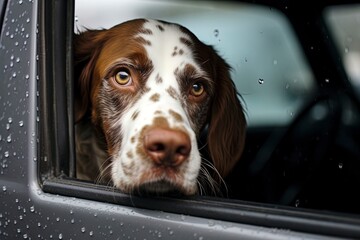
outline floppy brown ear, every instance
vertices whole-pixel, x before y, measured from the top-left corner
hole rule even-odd
[[[246,121],[242,106],[238,98],[238,94],[235,86],[230,76],[230,66],[220,57],[215,52],[215,64],[214,68],[215,74],[215,89],[210,118],[210,122],[208,132],[208,148],[215,167],[222,177],[226,176],[240,158],[244,148]]]
[[[75,98],[75,122],[81,121],[91,108],[90,93],[91,95],[91,87],[94,69],[96,62],[96,60],[100,52],[102,44],[104,40],[104,30],[88,30],[82,33],[74,35],[74,59],[75,67],[74,65],[75,90],[74,94]]]

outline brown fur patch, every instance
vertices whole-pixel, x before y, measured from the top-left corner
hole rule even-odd
[[[169,128],[169,123],[167,119],[163,117],[155,117],[153,121],[153,126],[156,127]]]
[[[135,156],[133,154],[130,150],[128,153],[127,151],[127,157],[131,159]]]
[[[140,111],[136,111],[132,114],[131,118],[132,120],[136,120],[137,116],[138,118],[139,112]]]
[[[174,116],[174,119],[178,122],[183,122],[183,120],[182,116],[178,113],[170,109],[169,112],[169,113],[173,118]]]
[[[167,91],[172,98],[176,100],[178,99],[178,94],[177,94],[175,89],[174,88],[170,86],[167,90]]]
[[[139,32],[143,34],[150,35],[154,34],[153,33],[152,30],[148,29],[143,29],[145,28],[139,30]]]
[[[191,47],[193,45],[192,41],[186,38],[182,37],[180,37],[180,42],[184,44],[189,47]]]
[[[160,94],[156,93],[154,94],[150,97],[150,100],[154,102],[158,102],[160,98]]]
[[[163,26],[159,25],[157,25],[157,28],[161,31],[163,32],[164,30]]]
[[[157,74],[155,80],[157,84],[158,82],[158,84],[163,82],[163,79],[161,78],[159,74]]]

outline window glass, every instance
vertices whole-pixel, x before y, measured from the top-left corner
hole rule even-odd
[[[252,5],[238,4],[225,2],[187,1],[149,1],[133,0],[121,1],[109,0],[101,2],[101,11],[99,11],[99,0],[77,0],[75,8],[75,32],[81,31],[85,28],[94,29],[107,28],[130,19],[139,18],[153,18],[178,23],[188,28],[201,40],[207,44],[214,46],[233,68],[232,77],[245,103],[249,126],[273,125],[283,125],[290,122],[303,102],[314,90],[313,76],[304,60],[302,53],[286,20],[280,13],[271,8],[256,7]]]
[[[335,40],[343,61],[345,69],[348,75],[351,82],[356,89],[360,93],[360,5],[350,6],[340,6],[332,7],[327,10],[325,15],[328,23],[331,29],[334,34]]]

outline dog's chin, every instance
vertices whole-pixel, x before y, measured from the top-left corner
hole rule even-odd
[[[178,196],[183,195],[181,196],[189,195],[193,195],[184,189],[178,186],[176,186],[172,183],[166,180],[160,180],[158,181],[148,182],[143,184],[139,186],[136,192],[140,195],[143,196]]]

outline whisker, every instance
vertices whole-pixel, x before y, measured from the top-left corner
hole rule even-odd
[[[222,195],[221,186],[224,186],[224,190],[227,197],[228,195],[228,188],[225,181],[224,180],[218,171],[212,163],[208,160],[202,157],[202,165],[200,169],[200,173],[203,175],[204,179],[208,184],[215,196],[219,193]],[[211,169],[218,177],[219,181],[215,181],[208,170],[209,169]]]

